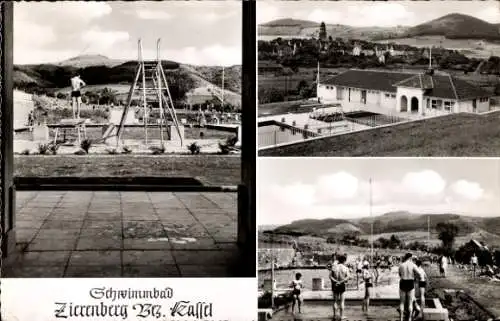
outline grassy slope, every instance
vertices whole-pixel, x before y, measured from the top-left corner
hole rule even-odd
[[[112,156],[73,156],[65,155],[63,156],[15,156],[15,176],[71,176],[92,177],[115,176],[127,177],[140,176],[193,176],[198,178],[204,183],[212,185],[237,185],[240,181],[240,157],[211,155],[183,156],[174,156],[170,155],[152,156],[145,155],[135,156],[128,155]]]
[[[379,156],[420,157],[424,156],[471,157],[498,157],[500,153],[500,112],[486,115],[457,114],[398,125],[388,128],[378,128],[371,130],[343,135],[329,137],[266,150],[259,151],[259,156]]]

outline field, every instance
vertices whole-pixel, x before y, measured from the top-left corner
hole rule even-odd
[[[74,156],[70,155],[58,156],[16,156],[14,162],[14,176],[38,176],[47,177],[62,176],[95,177],[115,176],[125,177],[146,176],[165,177],[186,176],[198,178],[202,183],[210,185],[237,185],[240,181],[240,166],[241,160],[239,156],[199,155],[191,156],[158,155],[160,156],[144,155],[137,156],[127,155],[114,156],[110,155]]]
[[[416,47],[423,47],[427,48],[430,46],[441,47],[453,50],[462,50],[464,55],[470,57],[486,59],[491,56],[489,55],[500,56],[500,44],[490,42],[486,42],[483,49],[478,48],[478,44],[479,40],[473,39],[451,39],[441,36],[419,36],[421,37],[392,39],[388,40],[376,41],[382,43],[392,42],[392,43],[408,45]]]
[[[401,241],[406,242],[414,242],[416,241],[434,246],[440,245],[441,241],[437,237],[438,235],[432,232],[429,241],[427,231],[409,231],[407,232],[398,232],[388,233],[374,234],[373,236],[375,240],[381,237],[388,239],[393,235],[397,236]],[[465,235],[460,235],[456,237],[455,242],[457,246],[468,242],[472,239],[485,242],[491,249],[500,248],[500,236],[488,232],[484,231],[469,233]],[[359,237],[369,240],[370,236],[368,235],[363,235]]]
[[[370,130],[322,138],[298,143],[291,145],[259,151],[259,156],[380,156],[417,157],[421,156],[474,157],[498,157],[500,153],[500,113],[496,112],[485,115],[457,114],[397,125],[387,128],[377,128]]]

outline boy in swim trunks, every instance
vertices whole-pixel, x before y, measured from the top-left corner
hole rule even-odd
[[[415,295],[414,308],[415,313],[412,318],[416,318],[420,312],[424,310],[425,304],[425,290],[427,283],[427,277],[425,272],[422,266],[422,261],[417,259],[415,263],[420,273],[416,276],[415,282],[418,290],[416,296]],[[417,297],[420,301],[420,307],[417,302]]]
[[[403,258],[403,262],[400,264],[399,269],[400,282],[399,286],[400,292],[400,308],[399,306],[400,320],[403,321],[404,319],[405,313],[405,307],[408,307],[407,316],[411,319],[415,297],[415,278],[417,277],[421,278],[419,269],[412,260],[413,255],[411,253],[407,253]]]
[[[373,287],[373,281],[374,277],[373,273],[369,268],[369,264],[367,264],[363,266],[362,277],[363,281],[365,284],[365,296],[363,302],[362,309],[364,312],[368,312],[369,305],[371,294]]]
[[[294,313],[295,309],[295,305],[297,304],[299,314],[300,312],[301,314],[301,289],[303,288],[302,279],[301,281],[302,274],[300,273],[296,273],[295,278],[292,282],[290,286],[292,289],[292,296],[293,300],[292,305],[292,314]]]
[[[344,300],[345,302],[344,294],[346,290],[346,282],[351,278],[349,268],[345,264],[347,258],[344,254],[338,257],[338,264],[332,267],[332,270],[330,274],[330,279],[332,283],[332,289],[334,302],[333,303],[333,318],[336,319],[336,313],[337,307],[339,305],[340,319],[344,319],[343,313],[344,311]]]
[[[79,119],[80,117],[81,95],[81,88],[86,85],[77,73],[71,80],[72,92],[71,91],[72,102],[73,118],[75,119]]]

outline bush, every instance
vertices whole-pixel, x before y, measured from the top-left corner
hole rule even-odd
[[[82,141],[80,145],[81,149],[87,154],[88,154],[90,149],[92,145],[92,141],[90,139],[86,139]]]
[[[123,146],[123,148],[122,153],[124,154],[128,154],[132,153],[132,149],[131,148],[127,146]]]
[[[234,149],[234,147],[238,141],[238,138],[235,136],[230,136],[232,137],[228,137],[224,143],[219,143],[219,145],[220,153],[226,155],[230,153],[230,151]]]
[[[192,155],[199,154],[201,150],[201,146],[196,142],[193,142],[187,146],[187,148],[190,152]]]
[[[106,149],[106,152],[111,155],[115,155],[118,154],[118,150],[115,148],[111,149]]]
[[[24,149],[21,153],[21,155],[30,155],[30,150],[28,149]]]
[[[60,146],[60,145],[55,143],[51,143],[50,145],[49,143],[49,150],[52,155],[56,155],[58,150]]]
[[[153,155],[159,155],[165,153],[165,149],[166,150],[164,146],[163,145],[160,147],[156,147],[154,146],[150,147],[150,151],[151,150]]]
[[[50,144],[39,144],[38,147],[38,153],[41,155],[46,155],[49,150],[50,146]]]

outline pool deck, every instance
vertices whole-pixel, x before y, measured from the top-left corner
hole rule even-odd
[[[18,255],[3,264],[2,277],[212,277],[240,277],[243,270],[242,265],[245,261],[242,250],[237,246],[237,193],[107,192],[16,192],[16,228]]]
[[[305,301],[303,304],[301,313],[297,313],[297,310],[293,315],[291,312],[291,308],[284,309],[274,314],[271,320],[288,321],[297,321],[301,320],[306,321],[333,321],[333,307],[331,302],[311,302]],[[367,313],[362,311],[361,304],[357,301],[355,305],[346,300],[346,305],[344,315],[346,321],[369,320],[377,320],[384,321],[395,320],[399,321],[399,314],[397,311],[397,306],[387,305],[372,305]]]

